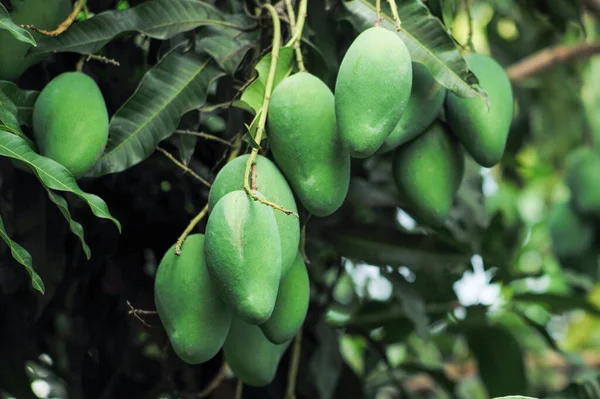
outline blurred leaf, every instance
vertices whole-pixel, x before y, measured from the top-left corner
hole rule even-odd
[[[20,89],[15,83],[7,81],[0,81],[0,91],[16,106],[18,113],[18,120],[20,125],[32,126],[33,108],[36,100],[39,95],[39,91],[25,90]]]
[[[537,399],[537,398],[525,396],[504,396],[502,397],[497,397],[493,399]]]
[[[578,309],[584,310],[589,313],[596,316],[600,316],[600,309],[590,302],[584,297],[580,297],[572,295],[566,296],[567,295],[549,294],[525,293],[513,296],[513,301],[532,302],[546,305],[552,313],[561,313]]]
[[[334,398],[342,398],[363,399],[367,398],[365,394],[362,379],[343,361],[339,380],[335,392]]]
[[[342,359],[340,353],[338,339],[336,332],[324,324],[320,324],[316,329],[316,333],[318,341],[318,348],[310,360],[309,371],[319,394],[319,399],[331,399],[336,389],[342,368]]]
[[[265,95],[265,90],[271,63],[271,54],[269,53],[262,58],[255,66],[257,76],[253,82],[249,84],[241,96],[241,100],[246,103],[256,112],[261,109]],[[293,51],[293,47],[289,46],[280,49],[279,56],[276,65],[276,71],[273,85],[273,89],[286,77],[291,73],[292,69]]]
[[[17,135],[23,139],[31,148],[34,148],[34,144],[22,131],[18,119],[17,120],[18,113],[17,109],[15,105],[4,93],[0,91],[0,129],[5,130]]]
[[[499,396],[528,391],[528,386],[522,349],[515,338],[504,329],[492,326],[481,326],[468,330],[466,336],[469,347],[477,361],[480,376],[484,383],[490,396]]]
[[[60,195],[47,188],[47,192],[50,199],[59,209],[69,224],[71,232],[79,238],[82,248],[88,260],[91,258],[91,254],[90,249],[85,241],[84,236],[84,232],[83,228],[79,222],[72,220],[70,212],[68,208],[67,201]]]
[[[28,251],[12,240],[8,235],[5,229],[2,217],[0,215],[0,238],[9,246],[13,259],[25,267],[31,278],[33,288],[44,294],[45,292],[45,287],[43,281],[33,268],[31,256]]]
[[[0,155],[8,157],[22,162],[33,171],[43,185],[52,190],[71,192],[86,202],[96,217],[111,220],[121,232],[121,225],[111,214],[105,202],[99,197],[95,195],[83,192],[77,184],[74,177],[68,170],[58,163],[49,158],[44,157],[34,152],[24,140],[14,134],[0,130]]]
[[[7,10],[1,2],[0,5],[0,30],[6,30],[11,33],[13,37],[22,42],[28,43],[33,46],[37,46],[35,40],[29,31],[20,27],[13,22],[10,15]]]
[[[122,11],[109,11],[98,14],[87,20],[74,24],[64,33],[55,37],[46,37],[38,42],[38,47],[32,50],[30,54],[38,54],[62,52],[74,52],[82,54],[92,54],[97,52],[114,38],[126,32],[139,32],[152,38],[162,40],[171,38],[177,34],[191,30],[203,25],[213,25],[240,28],[244,27],[231,22],[231,17],[223,14],[213,6],[205,2],[197,0],[152,0]]]
[[[418,335],[423,338],[428,335],[428,331],[429,319],[426,310],[425,302],[419,292],[398,273],[387,273],[386,276],[393,283],[393,295],[399,300],[406,315],[413,324]]]
[[[423,64],[438,82],[457,94],[464,97],[478,97],[487,98],[487,94],[479,88],[472,85],[478,82],[476,77],[470,72],[466,63],[454,41],[448,34],[440,21],[432,15],[424,4],[419,0],[408,0],[397,3],[399,16],[402,22],[402,29],[398,34],[406,45],[410,53],[412,61]],[[343,3],[349,14],[349,20],[359,32],[372,27],[376,17],[375,8],[375,0],[350,0]],[[382,27],[395,31],[395,25],[385,2],[382,2],[382,10],[384,11]]]
[[[171,135],[176,129],[183,114],[201,106],[206,100],[208,89],[212,82],[225,74],[215,66],[213,61],[205,56],[191,53],[182,53],[177,48],[168,54],[144,76],[136,91],[114,115],[109,126],[109,141],[104,153],[89,173],[90,176],[100,176],[123,171],[137,164],[150,156],[160,142]]]

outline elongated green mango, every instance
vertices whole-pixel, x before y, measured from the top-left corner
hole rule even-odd
[[[266,337],[272,342],[278,344],[284,343],[292,339],[301,327],[305,319],[308,310],[310,295],[310,284],[308,275],[302,254],[298,251],[296,258],[290,271],[281,281],[277,298],[274,310],[268,321],[260,326]]]
[[[342,141],[353,157],[365,158],[373,154],[380,148],[399,122],[407,105],[411,91],[412,81],[412,67],[410,55],[405,45],[396,33],[380,27],[373,27],[362,32],[350,46],[340,65],[335,88],[335,108],[339,133]]]
[[[593,223],[588,218],[584,218],[575,211],[567,201],[566,203],[558,204],[551,209],[548,220],[553,251],[560,258],[567,258],[582,255],[593,245],[595,231]]]
[[[205,253],[208,272],[212,277],[224,300],[233,310],[238,317],[251,324],[260,324],[266,321],[272,314],[276,299],[281,275],[281,244],[276,220],[272,208],[250,198],[244,190],[238,190],[227,193],[218,201],[208,219],[206,228]]]
[[[276,162],[288,180],[296,195],[307,210],[315,216],[327,216],[336,211],[342,204],[348,192],[350,177],[350,156],[341,143],[337,134],[333,93],[323,82],[313,75],[305,72],[299,72],[283,80],[273,92],[269,108],[268,131],[270,145]]]
[[[256,181],[257,189],[264,195],[266,200],[276,203],[286,209],[297,213],[297,208],[293,193],[282,173],[272,161],[265,157],[258,155],[256,163]],[[212,185],[209,196],[209,209],[212,210],[218,201],[226,194],[232,191],[243,189],[243,181],[246,165],[249,155],[242,155],[229,162],[219,171]],[[280,211],[274,210],[280,237],[282,258],[282,276],[286,275],[291,267],[298,251],[300,236],[300,224],[298,218]]]
[[[449,214],[454,198],[462,180],[464,172],[464,154],[459,142],[444,125],[438,122],[434,124],[423,134],[397,149],[394,155],[393,166],[393,173],[395,181],[403,200],[407,203],[411,212],[417,219],[431,225],[441,225]]]
[[[51,80],[41,92],[35,103],[33,113],[33,125],[34,137],[41,154],[54,160],[66,167],[76,177],[81,177],[92,167],[105,148],[108,140],[108,114],[102,93],[92,78],[80,72],[66,72]]]
[[[237,377],[246,384],[252,386],[265,386],[272,382],[274,378],[281,358],[288,346],[290,342],[278,345],[269,341],[258,326],[248,324],[235,317],[232,322],[230,330],[223,348],[226,361],[234,374]]]
[[[399,122],[378,151],[378,153],[384,153],[390,151],[411,140],[423,132],[433,123],[440,113],[446,97],[446,89],[433,78],[425,66],[418,63],[413,63],[413,75],[412,90],[406,107]]]
[[[228,333],[232,317],[232,312],[221,299],[219,293],[211,280],[207,270],[204,258],[204,245],[205,237],[201,234],[195,234],[189,236],[186,240],[184,249],[179,257],[174,255],[174,244],[164,255],[159,265],[154,285],[155,304],[158,314],[176,354],[187,363],[194,364],[205,362],[211,358],[222,348]]]
[[[55,29],[69,15],[72,5],[72,0],[12,0],[12,8],[11,17],[14,23],[21,25],[33,25],[40,29],[49,30]],[[33,46],[27,43],[19,41],[15,38],[6,30],[0,30],[0,80],[16,81],[22,74],[26,70],[31,66],[43,60],[46,56],[27,56],[26,54]],[[42,34],[29,31],[37,42],[44,37]]]
[[[481,54],[471,54],[465,57],[470,69],[477,77],[482,88],[488,92],[489,106],[480,98],[463,98],[449,92],[445,103],[447,120],[453,132],[459,139],[465,148],[478,163],[485,167],[491,167],[498,163],[504,154],[513,114],[514,105],[512,89],[509,78],[502,67],[491,57]]]
[[[600,214],[600,185],[597,183],[600,182],[600,153],[595,149],[587,148],[583,148],[570,154],[567,163],[567,174],[566,181],[571,191],[572,201],[575,209],[581,213],[586,214]]]

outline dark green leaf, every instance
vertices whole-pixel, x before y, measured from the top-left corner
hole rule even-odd
[[[399,300],[406,315],[414,325],[416,331],[421,337],[425,337],[428,333],[429,318],[426,311],[425,302],[418,291],[401,276],[397,273],[389,273],[385,275],[393,283],[393,294]]]
[[[584,297],[580,297],[572,295],[545,294],[527,293],[516,295],[513,298],[514,301],[533,302],[546,305],[552,313],[560,313],[579,309],[584,310],[589,313],[596,316],[600,316],[600,309],[590,302]]]
[[[74,24],[64,33],[58,36],[45,38],[38,43],[38,47],[32,50],[31,54],[39,54],[55,52],[76,52],[82,54],[92,54],[103,48],[107,43],[120,34],[127,32],[139,32],[155,39],[169,39],[177,34],[191,30],[203,25],[211,25],[233,27],[242,27],[231,22],[229,17],[223,14],[213,6],[202,1],[194,0],[152,0],[122,11],[109,11],[101,13],[87,20]]]
[[[207,26],[201,30],[199,34],[200,38],[196,44],[197,49],[207,53],[214,58],[221,68],[231,75],[235,73],[239,65],[246,54],[255,44],[259,34],[258,31],[243,32],[235,28],[224,26]]]
[[[342,360],[339,349],[338,338],[336,332],[322,323],[316,330],[318,342],[318,348],[310,360],[310,373],[319,394],[319,399],[331,399],[336,388],[340,375],[342,367]]]
[[[473,84],[477,83],[477,79],[469,70],[455,43],[439,20],[432,15],[424,4],[419,0],[408,0],[397,3],[399,16],[402,22],[402,30],[398,33],[408,48],[413,62],[418,62],[427,67],[430,72],[438,82],[459,95],[465,97],[487,97],[487,94]],[[358,32],[372,27],[376,17],[375,8],[375,0],[350,0],[343,3],[348,13],[350,21]],[[382,26],[391,30],[395,30],[395,25],[389,12],[385,13],[390,8],[385,8],[386,2],[381,1],[384,12]]]
[[[18,120],[20,125],[28,126],[32,126],[33,108],[36,100],[39,95],[39,91],[26,90],[22,90],[14,83],[6,81],[0,81],[0,92],[4,93],[12,103],[16,106],[18,113]]]
[[[68,170],[58,163],[49,158],[44,157],[34,152],[28,144],[21,138],[11,133],[0,130],[0,156],[5,156],[20,161],[32,170],[45,187],[59,191],[71,192],[86,202],[92,211],[97,217],[110,220],[121,230],[121,225],[111,214],[105,202],[99,197],[92,194],[86,193],[79,188],[73,176]]]
[[[176,129],[183,114],[204,104],[210,84],[224,74],[210,58],[189,52],[185,54],[176,49],[164,57],[161,61],[144,76],[136,91],[112,118],[109,129],[109,141],[104,153],[89,174],[91,176],[100,176],[125,170],[149,157],[160,142],[171,135]]]
[[[69,224],[71,232],[79,238],[82,248],[88,260],[91,258],[91,254],[90,249],[85,241],[84,236],[84,232],[83,228],[79,222],[72,220],[70,212],[68,208],[67,201],[60,195],[56,193],[49,189],[47,189],[48,196],[53,203],[56,204],[60,211],[63,215]]]
[[[19,263],[25,267],[31,278],[33,288],[44,294],[45,290],[45,287],[43,282],[39,275],[35,272],[33,268],[31,255],[21,246],[12,240],[8,235],[5,229],[2,217],[0,215],[0,237],[9,247],[13,258]],[[13,137],[17,137],[9,133],[5,133]],[[0,131],[1,134],[6,132]]]
[[[22,42],[28,43],[33,46],[37,46],[35,40],[31,34],[26,30],[17,25],[13,22],[9,13],[5,7],[0,2],[0,30],[6,30],[11,33],[13,37]]]
[[[27,137],[25,136],[20,127],[18,119],[18,113],[17,109],[15,105],[4,93],[0,91],[0,128],[4,130],[8,131],[19,136],[26,141],[28,145],[32,148],[34,147],[34,143]]]

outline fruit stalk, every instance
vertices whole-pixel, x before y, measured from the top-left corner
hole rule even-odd
[[[288,382],[285,399],[296,399],[295,392],[296,383],[297,375],[299,367],[302,339],[302,328],[300,328],[296,336],[293,349],[292,356],[290,362],[290,368],[288,374]]]
[[[263,7],[268,11],[271,16],[273,25],[273,35],[270,67],[265,88],[265,96],[261,110],[255,138],[255,142],[260,144],[265,130],[268,109],[273,88],[276,69],[280,46],[281,36],[280,21],[277,12],[273,6],[269,4],[264,4]],[[253,192],[250,183],[250,174],[252,167],[256,162],[258,152],[258,148],[253,148],[247,162],[244,177],[244,189],[249,196],[253,199],[282,212],[299,217],[297,213],[286,209],[274,203],[261,198],[257,194]],[[301,32],[304,21],[302,10],[300,10],[297,32]],[[302,1],[306,4],[306,0]]]
[[[177,241],[175,247],[174,252],[176,256],[180,256],[182,252],[182,247],[185,240],[190,233],[194,228],[204,217],[208,212],[208,204],[206,204],[200,212],[196,216],[188,225],[182,234]]]
[[[381,13],[381,0],[376,0],[376,17],[374,25],[376,27],[380,27],[381,25],[382,20]]]
[[[40,33],[49,36],[57,36],[67,30],[74,21],[84,5],[86,4],[86,0],[78,0],[74,7],[72,11],[68,16],[55,30],[49,31],[35,27],[34,25],[23,25],[23,27]]]
[[[401,29],[401,21],[398,14],[397,10],[397,6],[395,0],[388,0],[388,2],[390,6],[394,22],[395,22],[396,27],[396,31],[400,31]]]
[[[304,26],[307,13],[307,0],[300,0],[298,15],[298,20],[294,22],[296,22],[296,28],[292,37],[286,44],[285,47],[293,45],[301,40],[303,28]]]
[[[291,31],[295,36],[297,27],[300,29],[300,38],[303,27],[296,24],[296,18],[293,6],[291,0],[285,0]],[[306,71],[300,46],[300,40],[296,40],[293,45],[299,71]],[[300,4],[299,11],[300,15],[303,11],[306,15],[306,0],[301,0],[304,5],[304,9],[302,8],[303,4]]]

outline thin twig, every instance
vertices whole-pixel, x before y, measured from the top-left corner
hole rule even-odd
[[[382,17],[381,6],[381,0],[376,0],[376,18],[374,24],[375,27],[380,27],[383,19]]]
[[[87,56],[86,61],[93,60],[99,61],[107,64],[111,64],[116,66],[120,66],[119,62],[113,59],[98,55],[91,54]]]
[[[232,147],[233,145],[232,143],[220,137],[206,133],[202,132],[199,132],[188,130],[179,129],[175,131],[175,133],[180,134],[197,136],[208,140],[216,141],[225,145]]]
[[[192,170],[181,162],[177,160],[174,156],[167,151],[160,147],[155,148],[175,164],[203,184],[210,188],[211,184],[207,181],[198,175]]]
[[[219,371],[204,390],[198,393],[197,398],[203,398],[208,396],[218,388],[224,379],[226,374],[227,369],[227,365],[226,361],[224,361]]]
[[[78,0],[75,5],[72,11],[68,16],[66,20],[61,23],[55,30],[49,31],[37,28],[33,25],[20,25],[24,28],[30,29],[32,30],[48,36],[57,36],[67,30],[74,21],[79,13],[86,2],[86,0]]]
[[[295,35],[296,29],[296,18],[293,6],[291,0],[285,0],[291,32]],[[306,71],[301,50],[300,44],[301,40],[295,41],[293,46],[294,48],[296,59],[299,71]]]
[[[126,303],[130,310],[129,310],[128,314],[132,315],[146,326],[146,327],[151,328],[155,328],[155,326],[149,324],[139,316],[142,315],[146,315],[157,314],[157,312],[155,311],[149,311],[137,309],[133,307],[129,300],[127,300]]]
[[[208,212],[208,203],[203,208],[192,220],[188,225],[182,234],[177,241],[175,247],[174,252],[176,256],[180,256],[182,252],[182,247],[186,238],[194,228],[204,217]]]
[[[242,399],[243,389],[243,383],[242,381],[238,379],[236,386],[235,397],[235,399]]]
[[[389,5],[391,9],[392,14],[396,27],[396,31],[401,31],[401,21],[398,14],[397,7],[395,0],[388,0]]]
[[[302,340],[302,328],[300,328],[296,336],[293,348],[292,356],[290,362],[290,366],[288,374],[287,388],[286,393],[285,399],[296,399],[295,392],[297,377],[298,372],[299,368]]]
[[[561,63],[565,63],[576,60],[590,57],[600,53],[600,41],[593,43],[588,43],[572,46],[559,45],[544,49],[532,55],[521,60],[507,68],[507,73],[511,81],[516,82],[545,71]]]

